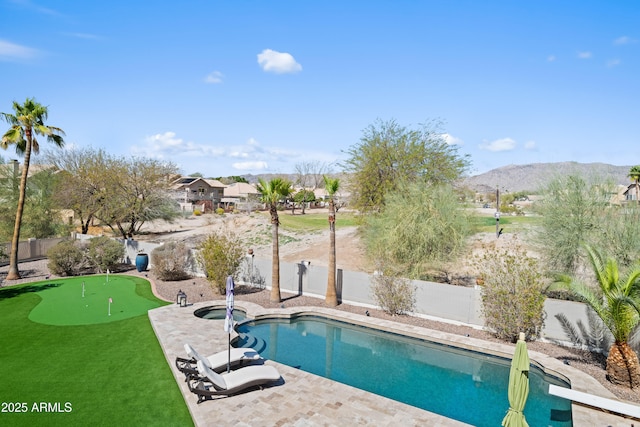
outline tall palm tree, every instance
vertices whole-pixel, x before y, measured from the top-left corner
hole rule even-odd
[[[278,236],[279,220],[277,208],[277,204],[281,199],[290,195],[292,191],[292,186],[289,181],[279,178],[275,178],[266,183],[263,179],[259,179],[257,189],[261,196],[261,201],[269,206],[269,211],[271,216],[272,232],[272,281],[270,299],[271,302],[281,302],[280,286],[279,281],[280,277],[279,270],[279,247]]]
[[[323,176],[325,187],[329,197],[329,214],[328,216],[330,236],[329,260],[328,269],[328,278],[325,301],[330,306],[338,306],[336,284],[336,254],[335,231],[335,201],[334,197],[340,186],[340,181],[336,178],[328,178],[327,176]]]
[[[631,168],[628,175],[629,179],[630,178],[635,182],[636,192],[636,200],[639,205],[640,203],[640,183],[639,185],[640,179],[640,165],[637,165],[632,167]]]
[[[558,284],[564,287],[583,299],[585,303],[589,305],[600,318],[613,335],[614,342],[609,350],[606,369],[610,381],[617,384],[627,385],[633,388],[640,386],[640,364],[637,355],[628,342],[630,336],[640,321],[640,265],[637,265],[621,276],[616,260],[612,258],[605,259],[598,251],[586,245],[588,257],[596,278],[598,290],[570,276],[560,275]]]
[[[21,278],[18,268],[18,246],[26,192],[28,172],[31,154],[39,152],[39,144],[35,135],[41,135],[46,137],[48,141],[59,147],[65,145],[62,137],[65,133],[59,128],[44,124],[48,116],[48,108],[36,102],[34,98],[27,98],[24,104],[13,101],[14,114],[0,113],[3,119],[8,122],[11,126],[5,133],[0,141],[0,147],[7,149],[9,145],[15,145],[17,154],[24,155],[24,162],[22,170],[13,236],[12,238],[9,269],[6,280],[15,280]]]

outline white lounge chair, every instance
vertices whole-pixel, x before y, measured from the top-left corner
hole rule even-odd
[[[176,367],[187,376],[197,374],[196,363],[200,359],[207,367],[216,372],[220,372],[226,368],[229,361],[229,350],[225,350],[206,357],[201,356],[190,344],[184,344],[184,348],[187,355],[190,359],[176,357]],[[251,363],[262,359],[259,353],[250,348],[230,348],[230,356],[231,366],[236,367]]]
[[[252,365],[240,368],[234,371],[220,374],[216,373],[209,368],[199,359],[196,365],[201,378],[193,378],[188,382],[190,390],[198,396],[198,404],[210,397],[220,395],[231,395],[255,386],[262,386],[266,384],[280,380],[281,376],[274,366],[266,365]]]

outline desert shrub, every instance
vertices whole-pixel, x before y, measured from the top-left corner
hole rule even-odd
[[[516,241],[510,247],[500,248],[485,248],[484,254],[474,257],[474,264],[483,282],[482,303],[482,311],[485,318],[485,324],[498,338],[515,342],[520,332],[524,332],[528,340],[538,338],[544,324],[544,307],[546,282],[542,274],[539,260],[527,255],[526,250]]]
[[[223,208],[218,208],[215,210],[216,214],[221,215],[223,215],[225,212]]]
[[[192,258],[191,251],[183,242],[168,242],[152,250],[151,255],[151,260],[156,276],[162,280],[171,281],[182,280],[189,277],[186,268],[192,264]]]
[[[368,258],[374,260],[383,259],[394,265],[399,275],[413,279],[424,280],[431,269],[436,268],[446,261],[451,261],[466,249],[466,237],[470,232],[470,224],[468,213],[457,199],[454,191],[449,186],[432,186],[417,183],[403,184],[398,192],[386,195],[387,202],[382,212],[365,217],[367,226],[363,228],[363,238]]]
[[[230,275],[235,276],[241,261],[244,251],[237,243],[239,239],[233,233],[219,231],[208,236],[198,247],[198,253],[197,257],[198,261],[204,270],[208,280],[212,287],[217,290],[221,295],[225,293],[226,289],[226,278]]]
[[[194,216],[199,216],[203,213],[199,210],[194,210],[193,213]]]
[[[105,236],[99,236],[91,239],[89,243],[87,257],[90,265],[94,268],[97,273],[101,273],[118,264],[123,257],[125,252],[123,244],[120,243]]]
[[[400,315],[414,310],[416,301],[415,297],[416,289],[409,280],[392,275],[387,275],[383,273],[373,275],[373,282],[371,288],[372,295],[382,310],[391,315]]]
[[[579,175],[571,175],[566,177],[559,177],[551,181],[544,190],[544,196],[540,202],[536,203],[536,210],[541,216],[541,223],[535,234],[535,240],[539,247],[547,270],[554,273],[562,272],[569,274],[575,274],[588,265],[582,255],[582,244],[597,244],[605,234],[602,226],[610,222],[615,215],[615,211],[609,207],[609,200],[613,187],[611,183],[601,182],[592,183],[586,177]],[[610,241],[615,240],[615,234],[608,234],[603,240]],[[630,220],[623,217],[622,221],[633,224]]]
[[[61,276],[73,276],[78,275],[85,265],[85,258],[83,250],[71,240],[63,240],[51,248],[47,253],[49,270],[54,274]]]

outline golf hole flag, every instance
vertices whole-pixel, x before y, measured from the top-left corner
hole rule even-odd
[[[113,302],[112,298],[110,296],[109,300],[108,309],[108,313],[109,317],[111,315],[110,310],[111,305]]]

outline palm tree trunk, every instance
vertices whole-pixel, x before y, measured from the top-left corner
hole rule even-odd
[[[338,305],[336,285],[336,255],[335,232],[335,206],[332,199],[329,204],[329,217],[330,239],[329,259],[328,270],[328,278],[325,301],[328,305],[334,307]]]
[[[606,369],[608,378],[612,383],[627,386],[633,389],[640,386],[640,364],[636,353],[627,342],[617,342],[612,345],[607,358],[607,365]]]
[[[26,189],[30,157],[32,146],[32,133],[31,129],[26,129],[25,133],[26,139],[26,145],[24,155],[24,161],[20,184],[18,204],[16,213],[13,236],[11,246],[9,269],[5,280],[13,280],[22,279],[18,269],[18,254],[21,224],[26,194]]]
[[[275,205],[270,208],[272,220],[272,279],[270,301],[277,303],[281,302],[281,298],[279,282],[280,275],[279,272],[279,244],[278,237],[279,219]]]

